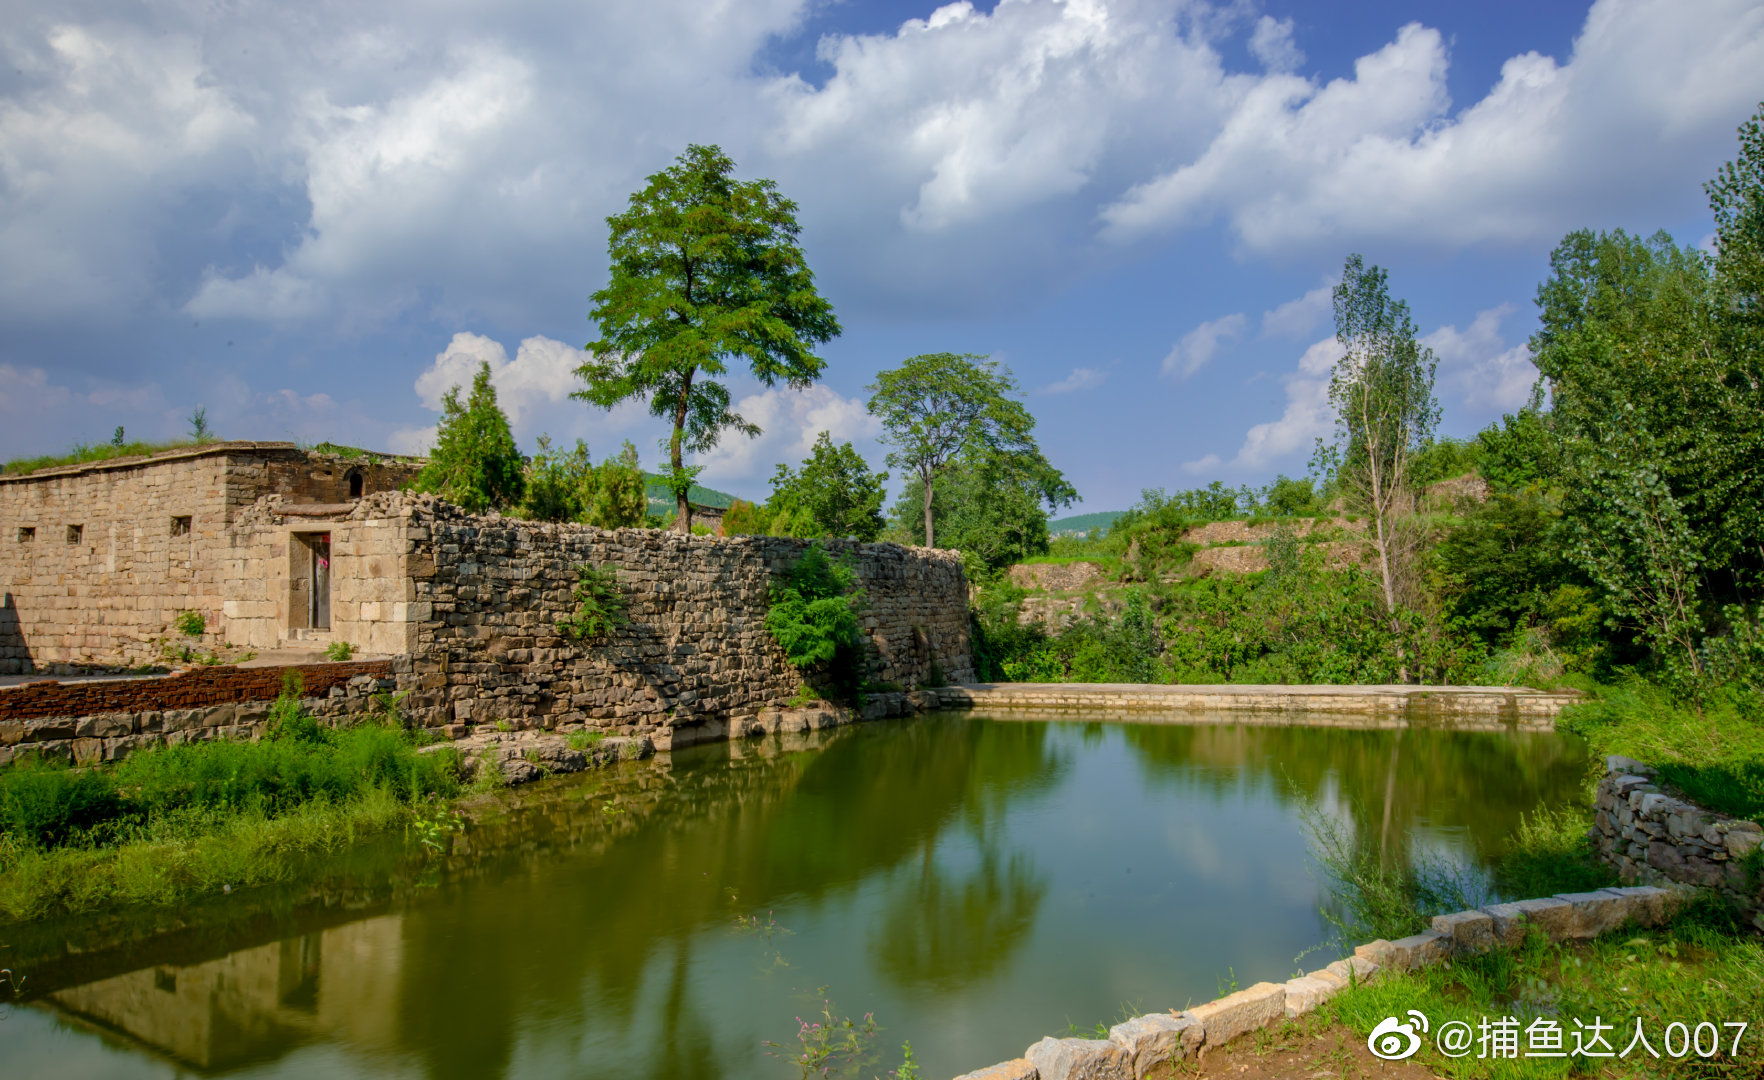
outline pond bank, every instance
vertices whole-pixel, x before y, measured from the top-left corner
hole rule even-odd
[[[1081,711],[1089,716],[1129,713],[1134,721],[1213,722],[1219,713],[1230,713],[1236,722],[1303,722],[1293,715],[1303,713],[1334,726],[1347,715],[1375,721],[1368,726],[1401,726],[1411,720],[1516,723],[1525,730],[1553,730],[1556,716],[1582,697],[1574,692],[1548,692],[1519,687],[1376,685],[1190,685],[1043,683],[990,683],[947,687],[937,690],[942,708],[1049,713]]]

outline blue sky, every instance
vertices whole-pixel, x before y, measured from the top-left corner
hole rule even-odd
[[[1329,427],[1321,396],[1332,359],[1326,287],[1350,251],[1385,266],[1438,356],[1445,431],[1466,435],[1522,401],[1534,376],[1524,349],[1549,251],[1571,228],[1665,229],[1695,245],[1710,232],[1700,185],[1735,149],[1734,131],[1764,99],[1764,2],[1603,0],[1595,4],[1384,0],[1346,5],[1158,0],[1016,0],[995,4],[777,0],[616,3],[11,3],[0,48],[0,457],[59,449],[79,440],[177,435],[198,402],[221,434],[418,450],[430,436],[441,394],[487,358],[525,449],[542,430],[608,455],[627,437],[654,464],[660,427],[637,407],[606,413],[568,400],[593,290],[605,282],[605,217],[689,142],[714,142],[797,201],[811,264],[843,323],[823,385],[801,395],[730,380],[763,438],[730,437],[704,461],[709,484],[761,498],[775,462],[798,460],[823,427],[882,462],[862,400],[874,373],[920,351],[990,352],[1023,384],[1045,450],[1095,510],[1124,508],[1142,489],[1301,474],[1313,439]]]

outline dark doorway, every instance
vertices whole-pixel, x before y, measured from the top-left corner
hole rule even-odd
[[[347,475],[348,489],[348,494],[351,499],[356,499],[362,497],[364,493],[364,477],[360,470],[352,468]]]
[[[330,629],[330,592],[329,585],[331,550],[330,534],[326,533],[313,537],[310,547],[311,557],[311,576],[312,587],[309,594],[309,626],[314,629]]]

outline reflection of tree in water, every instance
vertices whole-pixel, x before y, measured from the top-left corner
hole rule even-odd
[[[1030,860],[1018,854],[1004,859],[989,845],[974,870],[953,876],[931,859],[890,895],[887,913],[870,942],[870,953],[879,970],[903,990],[949,989],[985,978],[1000,970],[1033,928],[1035,916],[1049,886],[1035,875]]]
[[[505,847],[494,870],[447,888],[405,918],[404,1042],[438,1080],[503,1075],[520,1025],[579,1017],[586,997],[597,1025],[625,1033],[654,1019],[637,1001],[658,949],[673,948],[667,1010],[689,1047],[657,1033],[652,1074],[710,1078],[718,1075],[711,1033],[690,1021],[712,1004],[688,1001],[690,949],[699,929],[785,902],[815,910],[890,867],[921,858],[953,823],[984,837],[1009,802],[1056,787],[1067,763],[1050,752],[1042,725],[996,725],[955,719],[842,730],[821,750],[728,760],[726,754],[678,754],[665,787],[645,789],[613,778],[601,790],[573,786],[567,795],[474,831],[473,844]],[[1044,889],[1026,862],[991,855],[965,877],[927,882],[930,894],[904,893],[893,902],[911,909],[933,895],[932,917],[911,910],[888,918],[950,943],[952,962],[903,960],[903,978],[957,977],[964,967],[980,973],[1000,963],[1025,934]],[[594,855],[557,857],[565,847],[588,846]],[[628,809],[613,816],[601,811],[609,797]],[[983,920],[974,905],[997,906]],[[731,889],[743,912],[729,908]]]
[[[1124,725],[1122,731],[1150,782],[1206,791],[1221,799],[1255,782],[1281,800],[1338,798],[1359,840],[1401,854],[1417,824],[1461,832],[1474,856],[1485,862],[1500,854],[1518,827],[1519,815],[1543,804],[1558,806],[1578,798],[1587,759],[1579,741],[1553,733],[1466,731],[1420,726],[1387,730],[1234,725]]]

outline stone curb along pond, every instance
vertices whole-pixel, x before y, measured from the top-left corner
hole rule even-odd
[[[1188,1010],[1142,1015],[1112,1027],[1108,1039],[1046,1037],[1029,1047],[1022,1057],[964,1074],[955,1080],[1141,1080],[1157,1065],[1195,1059],[1206,1049],[1221,1046],[1244,1035],[1307,1014],[1351,985],[1378,979],[1383,972],[1411,970],[1451,958],[1519,944],[1532,925],[1556,941],[1589,939],[1629,925],[1652,926],[1666,922],[1695,891],[1684,887],[1637,886],[1519,901],[1437,916],[1430,930],[1394,942],[1379,940],[1358,946],[1352,956],[1281,984],[1266,981]]]

